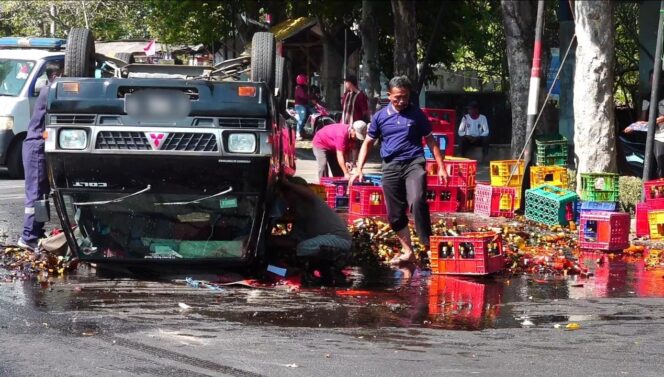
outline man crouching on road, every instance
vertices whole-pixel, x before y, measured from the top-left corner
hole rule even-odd
[[[433,153],[438,166],[438,182],[447,181],[447,174],[440,149],[432,134],[432,128],[427,117],[420,108],[410,103],[412,84],[405,75],[390,80],[388,86],[389,105],[377,112],[373,117],[359,154],[357,170],[350,178],[351,185],[356,178],[362,179],[363,175],[362,170],[370,150],[378,138],[382,139],[380,154],[383,161],[382,166],[383,177],[382,182],[387,212],[388,222],[397,235],[402,247],[401,254],[392,259],[391,264],[396,265],[413,262],[415,259],[408,225],[409,221],[407,214],[408,208],[413,215],[417,234],[423,245],[429,250],[429,240],[432,230],[429,209],[426,199],[427,180],[425,166],[425,160],[422,143],[423,137]]]
[[[352,244],[351,236],[344,221],[322,200],[310,189],[302,178],[294,177],[294,178],[279,180],[279,191],[286,204],[294,213],[294,220],[291,233],[287,242],[291,245],[281,245],[295,247],[297,259],[305,262],[307,275],[317,271],[321,274],[320,281],[324,284],[335,284],[341,269],[347,265]],[[311,280],[312,276],[304,276]]]

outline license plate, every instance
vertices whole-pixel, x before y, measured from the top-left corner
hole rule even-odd
[[[160,90],[143,90],[137,92],[125,95],[125,113],[133,117],[143,119],[164,119],[183,118],[189,115],[191,106],[189,98],[186,94],[178,91]]]

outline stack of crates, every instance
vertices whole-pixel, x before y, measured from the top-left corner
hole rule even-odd
[[[568,225],[570,221],[574,221],[574,205],[578,198],[577,194],[571,191],[550,185],[542,185],[532,189],[526,190],[525,215],[527,219],[548,225]]]
[[[347,191],[348,185],[348,180],[342,177],[320,177],[320,183],[326,188],[326,202],[330,208],[338,210],[344,210],[348,208],[348,195]]]
[[[519,208],[521,201],[521,188],[523,180],[525,167],[523,160],[502,160],[500,161],[491,161],[490,166],[491,186],[500,187],[511,187],[515,188],[515,193],[514,208]]]
[[[432,132],[435,133],[450,132],[454,132],[456,124],[456,109],[444,109],[422,108],[422,110],[428,118],[432,126]]]
[[[434,236],[430,237],[431,249],[431,269],[433,274],[483,275],[491,274],[503,270],[506,260],[501,236],[493,232],[478,232],[474,233],[468,233],[458,236]]]
[[[472,211],[474,204],[474,194],[477,170],[477,161],[463,158],[450,157],[446,157],[444,161],[446,171],[448,175],[448,180],[447,185],[443,184],[446,187],[456,187],[457,196],[459,204],[458,211]],[[437,174],[438,170],[438,164],[433,160],[426,160],[426,167],[428,188],[439,185]]]
[[[487,183],[480,183],[476,185],[475,194],[474,213],[488,217],[505,217],[510,218],[514,216],[514,207],[517,188],[513,187],[498,187],[492,186]]]
[[[630,216],[628,213],[609,212],[582,212],[580,216],[579,233],[579,247],[583,249],[602,250],[606,251],[623,250],[629,246]]]
[[[664,238],[664,178],[652,180],[644,182],[645,202],[637,203],[636,210],[636,235],[640,237],[648,235],[654,239],[659,239]]]
[[[537,138],[535,141],[537,150],[536,159],[536,165],[543,166],[551,166],[556,165],[566,167],[568,159],[568,142],[566,138],[560,135],[550,135]]]
[[[535,188],[545,184],[555,186],[564,189],[568,189],[569,177],[566,167],[560,166],[532,166],[530,172],[530,188]]]

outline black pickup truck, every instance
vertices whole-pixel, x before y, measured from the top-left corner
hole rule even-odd
[[[229,266],[247,266],[261,259],[271,226],[270,212],[275,198],[275,183],[279,176],[294,174],[294,134],[277,110],[279,78],[275,79],[275,60],[274,37],[267,32],[254,35],[252,57],[243,62],[251,65],[251,79],[242,81],[240,75],[212,67],[208,69],[185,67],[154,67],[156,73],[150,74],[151,66],[124,66],[119,78],[61,78],[54,83],[49,96],[46,121],[46,143],[47,163],[54,204],[71,248],[80,260],[99,263],[144,266],[168,265]]]

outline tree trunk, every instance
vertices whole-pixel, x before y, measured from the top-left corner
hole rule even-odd
[[[341,87],[343,80],[342,74],[343,58],[343,53],[339,51],[336,44],[330,38],[324,35],[322,39],[323,45],[323,66],[321,74],[321,82],[322,86],[321,90],[326,102],[327,107],[331,110],[340,110],[341,106],[340,102],[341,98]]]
[[[512,0],[502,0],[501,5],[506,41],[510,88],[510,96],[512,119],[512,129],[511,152],[513,158],[518,157],[525,144],[526,136],[527,114],[528,97],[531,71],[535,28],[536,2],[532,1]]]
[[[394,76],[406,75],[415,86],[418,80],[417,63],[417,29],[415,1],[409,0],[391,0],[394,23],[394,35],[395,41],[393,54],[394,60]]]
[[[591,172],[616,172],[616,149],[614,131],[614,107],[613,86],[615,61],[613,3],[609,1],[575,1],[574,6],[576,18],[575,29],[577,37],[576,60],[576,68],[574,78],[574,110],[575,130],[574,134],[575,154],[578,162],[576,174]]]
[[[362,0],[362,17],[360,25],[363,53],[363,66],[366,73],[367,93],[369,100],[370,111],[374,111],[379,100],[381,91],[379,57],[378,51],[379,47],[379,38],[378,34],[379,28],[375,15],[378,10],[378,4],[373,0]]]

